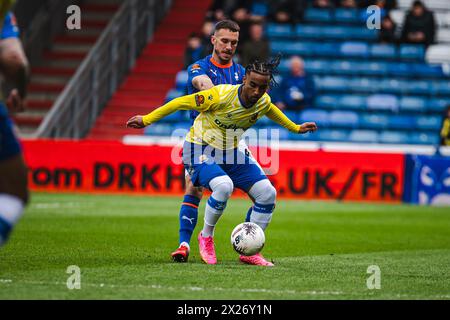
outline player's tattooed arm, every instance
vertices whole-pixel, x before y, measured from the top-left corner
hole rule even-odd
[[[211,80],[207,75],[199,75],[192,79],[192,84],[197,90],[201,91],[209,89],[213,87],[214,85]]]

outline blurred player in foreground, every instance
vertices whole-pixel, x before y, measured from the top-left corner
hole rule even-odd
[[[175,99],[144,116],[138,115],[128,119],[127,128],[143,128],[178,110],[196,110],[200,112],[189,132],[183,147],[183,163],[194,185],[209,188],[212,192],[206,206],[203,229],[198,236],[200,254],[203,261],[208,264],[217,264],[213,236],[215,226],[222,214],[235,187],[244,190],[254,201],[249,221],[257,223],[264,231],[271,220],[273,211],[275,207],[276,191],[256,161],[240,150],[238,146],[242,134],[256,123],[258,119],[265,115],[280,125],[295,133],[305,133],[317,130],[316,123],[308,122],[298,125],[291,121],[273,104],[267,92],[273,80],[273,74],[279,63],[279,57],[269,62],[256,62],[247,66],[242,85],[219,85],[207,90]],[[260,254],[252,256],[239,256],[242,262],[255,265],[274,266]]]
[[[222,20],[215,25],[211,41],[213,45],[213,53],[202,59],[197,61],[188,67],[188,94],[194,93],[211,88],[215,85],[224,84],[241,84],[246,70],[240,64],[234,63],[232,59],[235,54],[238,43],[240,27],[236,22],[229,20]],[[198,207],[203,194],[203,188],[194,186],[187,172],[185,176],[186,184],[186,189],[179,215],[179,247],[171,255],[173,260],[177,262],[187,262],[190,250],[190,241],[198,220]],[[191,110],[190,115],[192,122],[199,115],[199,111]],[[239,145],[243,150],[248,149],[243,141]]]
[[[26,94],[26,89],[28,70],[28,63],[18,36],[18,31],[13,14],[9,11],[14,1],[0,1],[0,24],[2,27],[0,38],[0,71],[5,78],[7,90],[7,96],[6,100],[0,95],[0,246],[6,242],[14,226],[22,215],[24,208],[28,201],[27,170],[23,157],[20,144],[13,131],[13,125],[8,115],[8,111],[13,112],[22,111],[24,107],[24,101]]]

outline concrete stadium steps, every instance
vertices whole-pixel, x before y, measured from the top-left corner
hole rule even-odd
[[[64,34],[58,35],[54,40],[50,49],[43,53],[43,58],[39,65],[32,66],[30,81],[28,87],[27,111],[12,116],[19,127],[21,135],[26,136],[33,133],[37,129],[44,117],[77,69],[108,23],[120,7],[122,1],[118,0],[86,0],[81,7],[81,30],[69,30]]]
[[[175,0],[168,14],[157,28],[152,41],[145,47],[128,76],[111,99],[99,117],[87,138],[92,139],[121,140],[124,135],[135,134],[143,134],[144,130],[129,129],[125,128],[126,121],[132,116],[138,114],[146,114],[164,103],[166,94],[173,86],[176,74],[183,66],[183,58],[189,33],[200,31],[206,12],[212,0]]]

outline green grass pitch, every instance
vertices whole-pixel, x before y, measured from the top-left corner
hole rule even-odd
[[[160,197],[57,194],[34,193],[30,204],[7,245],[0,250],[0,299],[291,299],[450,299],[450,212],[448,208],[441,208],[398,205],[279,200],[271,224],[266,232],[266,245],[262,253],[277,264],[273,269],[241,264],[230,243],[230,234],[235,225],[243,221],[250,200],[232,198],[216,229],[217,266],[207,266],[200,261],[196,236],[203,223],[204,199],[200,208],[200,220],[195,231],[189,263],[178,264],[171,261],[170,254],[176,247],[178,236],[178,215],[181,197]],[[69,290],[66,285],[69,275],[66,271],[71,264],[81,268],[81,289]],[[366,283],[371,274],[366,271],[371,264],[380,267],[381,288],[369,290]]]

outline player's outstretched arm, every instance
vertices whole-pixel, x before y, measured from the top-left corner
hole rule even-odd
[[[290,131],[296,133],[301,133],[301,134],[309,132],[313,132],[317,130],[317,125],[313,122],[306,122],[300,125],[297,124],[290,120],[278,107],[273,104],[271,104],[270,110],[266,114],[267,117],[278,124],[286,128]]]
[[[208,90],[202,91],[197,93],[176,98],[146,115],[137,115],[129,119],[126,124],[127,127],[140,129],[160,120],[165,117],[179,110],[195,110],[201,112],[207,111],[212,106],[216,104],[219,100],[217,91],[214,87]]]

